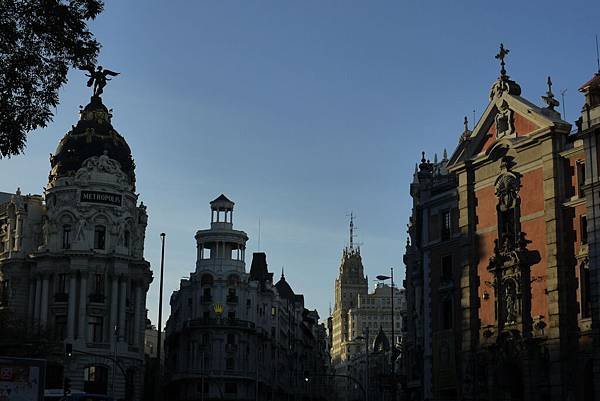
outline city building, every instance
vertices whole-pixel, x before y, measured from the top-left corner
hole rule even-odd
[[[135,166],[130,149],[123,137],[116,132],[111,123],[112,115],[99,96],[93,96],[90,103],[80,110],[80,119],[63,138],[50,158],[51,172],[43,195],[4,194],[0,195],[0,310],[3,328],[0,353],[42,357],[48,360],[46,387],[62,388],[65,380],[70,381],[70,389],[112,395],[117,399],[140,400],[143,386],[145,313],[146,295],[152,276],[149,263],[144,259],[144,237],[148,218],[146,208],[135,193]]]
[[[368,279],[365,275],[359,246],[354,245],[354,222],[351,216],[350,227],[350,243],[343,251],[338,276],[335,282],[335,302],[334,309],[328,322],[331,347],[330,353],[333,372],[342,380],[338,380],[338,393],[345,394],[351,386],[348,380],[360,382],[366,391],[374,392],[377,383],[384,383],[383,372],[388,376],[387,382],[389,387],[391,371],[391,345],[394,340],[397,351],[401,348],[402,325],[406,304],[404,292],[394,285],[393,292],[390,285],[378,283],[372,293],[368,293]],[[371,365],[372,369],[366,367],[367,354],[373,354],[373,361],[381,361]],[[367,380],[366,370],[373,376],[372,380]],[[376,368],[383,365],[387,367],[387,372]],[[388,346],[382,347],[383,342]]]
[[[233,228],[234,202],[222,195],[211,202],[211,225],[209,229],[198,231],[195,237],[198,249],[196,267],[188,279],[181,280],[180,288],[171,295],[171,313],[166,326],[165,356],[166,390],[170,400],[212,400],[223,399],[248,400],[327,399],[327,389],[319,378],[325,373],[327,357],[325,327],[318,322],[319,316],[316,310],[310,311],[304,307],[304,296],[294,293],[282,272],[280,280],[275,283],[268,269],[265,252],[254,252],[249,273],[245,269],[246,233]]]
[[[413,201],[405,259],[406,266],[407,324],[405,328],[403,363],[403,388],[408,399],[468,400],[600,400],[599,326],[600,322],[597,237],[600,178],[598,170],[598,138],[600,134],[600,72],[579,89],[585,97],[582,113],[574,127],[561,117],[549,77],[547,93],[541,97],[545,105],[539,106],[521,96],[521,87],[507,75],[504,62],[508,52],[502,45],[496,58],[500,60],[500,76],[492,85],[487,108],[471,131],[465,126],[453,155],[431,162],[422,157],[410,188]]]

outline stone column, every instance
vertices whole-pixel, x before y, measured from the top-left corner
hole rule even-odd
[[[76,292],[77,278],[75,273],[71,273],[68,294],[68,303],[67,326],[67,336],[69,339],[73,339],[75,334],[74,332],[75,326],[75,314]]]
[[[34,305],[34,309],[33,318],[35,323],[38,324],[40,319],[41,294],[42,290],[41,279],[39,276],[35,278],[35,288]]]
[[[141,303],[142,299],[142,295],[141,291],[142,287],[139,283],[135,287],[135,298],[134,321],[134,332],[133,345],[137,347],[140,345],[141,333],[142,314],[142,307]]]
[[[87,298],[87,272],[81,272],[80,283],[80,299],[79,303],[78,324],[79,324],[78,331],[78,339],[79,339],[85,342],[86,340],[86,336]],[[73,292],[73,297],[75,294]]]
[[[48,312],[49,290],[49,279],[48,275],[44,275],[42,281],[41,305],[40,314],[40,324],[44,326],[47,324]]]
[[[126,316],[127,302],[127,280],[122,276],[120,283],[120,292],[119,299],[120,297],[119,310],[119,326],[118,333],[119,337],[118,340],[120,341],[127,342],[126,334],[127,334],[125,330],[126,326],[125,320]]]
[[[115,333],[115,327],[118,323],[117,319],[118,305],[118,277],[114,276],[112,280],[111,289],[111,301],[110,324],[110,328],[111,344],[114,344],[116,342]]]

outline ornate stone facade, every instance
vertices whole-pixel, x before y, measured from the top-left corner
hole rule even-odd
[[[282,272],[280,280],[274,284],[273,275],[267,268],[266,256],[263,252],[254,253],[249,273],[245,268],[246,233],[233,228],[233,202],[222,195],[211,203],[211,228],[196,233],[197,251],[196,270],[186,279],[181,280],[180,288],[171,295],[171,314],[167,322],[165,346],[166,386],[169,400],[218,400],[223,399],[248,400],[283,400],[292,397],[314,400],[328,399],[327,382],[322,380],[328,358],[324,325],[318,323],[319,316],[316,310],[310,311],[304,307],[304,297],[294,293]]]
[[[598,139],[600,130],[600,79],[598,74],[581,88],[586,100],[577,131],[560,117],[548,78],[548,92],[542,98],[548,107],[537,106],[521,97],[521,88],[505,74],[503,53],[501,74],[491,90],[489,105],[472,131],[466,128],[452,157],[442,161],[447,174],[435,174],[437,164],[423,160],[410,187],[414,202],[409,227],[410,240],[405,254],[408,311],[404,360],[405,389],[409,397],[441,399],[505,400],[600,400],[600,393],[596,384],[600,381],[598,324],[600,320],[596,241],[597,226]]]
[[[71,389],[112,395],[116,398],[141,400],[144,371],[144,340],[146,295],[152,276],[149,264],[144,258],[144,242],[148,216],[146,208],[135,193],[134,165],[129,148],[124,140],[111,125],[111,114],[98,97],[92,97],[91,102],[81,112],[80,121],[62,140],[51,160],[52,170],[43,196],[23,196],[19,191],[0,207],[0,284],[5,288],[4,299],[0,307],[8,316],[28,322],[27,330],[46,337],[49,345],[45,352],[36,356],[47,358],[49,363],[47,387],[61,388],[63,377],[70,379]],[[65,344],[72,346],[72,356],[65,356]],[[19,353],[18,347],[12,351]]]

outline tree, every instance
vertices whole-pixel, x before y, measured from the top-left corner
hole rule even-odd
[[[99,0],[0,0],[0,82],[0,158],[22,153],[26,144],[27,132],[45,126],[53,119],[52,109],[58,105],[58,89],[67,82],[67,73],[70,67],[81,68],[94,64],[99,51],[100,45],[88,29],[87,22],[95,18],[103,10],[103,2]]]

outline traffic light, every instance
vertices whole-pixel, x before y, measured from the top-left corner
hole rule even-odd
[[[65,343],[65,356],[68,357],[72,357],[73,351],[73,347],[71,343]]]
[[[71,394],[71,385],[70,380],[68,377],[64,377],[63,383],[63,387],[64,395],[65,397]]]

